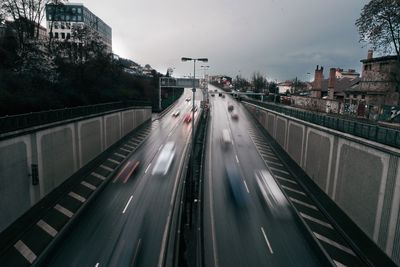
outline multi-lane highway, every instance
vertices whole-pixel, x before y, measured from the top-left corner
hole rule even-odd
[[[240,103],[234,100],[229,96],[223,98],[217,95],[210,97],[211,103],[211,109],[208,134],[205,168],[203,209],[205,266],[330,266],[325,256],[301,222],[292,212],[292,208],[277,187],[267,187],[265,193],[271,197],[269,203],[263,196],[256,181],[256,174],[259,170],[263,170],[263,176],[268,176],[269,172],[250,135],[261,135],[251,122],[251,119]],[[225,128],[230,134],[228,145],[222,132]],[[233,105],[233,111],[228,112],[228,105]],[[217,89],[210,86],[211,91]]]
[[[255,142],[262,139],[262,134],[253,123],[249,114],[241,104],[228,95],[224,98],[217,93],[209,98],[211,107],[207,135],[203,185],[203,214],[204,266],[328,266],[333,264],[324,251],[290,204],[271,174],[271,167],[268,167]],[[153,120],[150,135],[130,157],[101,193],[87,208],[69,230],[67,235],[56,247],[45,261],[46,266],[162,266],[165,261],[175,197],[182,179],[182,172],[185,166],[185,157],[191,137],[191,124],[184,121],[191,110],[192,102],[185,100],[192,95],[190,90],[186,90],[175,106],[160,119]],[[175,144],[172,163],[168,166],[171,153],[164,153],[171,142]],[[140,161],[140,167],[130,176],[129,169],[135,161]],[[157,162],[165,157],[166,170]],[[201,99],[199,90],[195,99]],[[232,106],[234,110],[229,110],[228,106]],[[210,86],[213,91],[218,89]]]
[[[184,157],[190,140],[191,124],[184,122],[184,118],[191,110],[192,101],[186,101],[186,97],[192,97],[192,92],[187,89],[175,107],[161,118],[152,122],[152,129],[148,137],[126,162],[127,165],[131,161],[140,161],[140,167],[128,178],[129,171],[123,171],[115,175],[101,194],[90,205],[69,231],[67,235],[46,260],[46,266],[159,266],[164,260],[174,201],[184,163]],[[163,152],[167,142],[173,142],[175,146],[174,159],[164,175],[163,164],[156,165],[161,154],[169,158],[172,154]],[[199,91],[196,96],[199,101],[201,95]],[[180,110],[179,115],[173,114],[176,110]],[[198,111],[194,117],[198,117]],[[198,107],[200,102],[196,101]]]

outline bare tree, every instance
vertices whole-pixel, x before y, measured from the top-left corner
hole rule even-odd
[[[396,69],[390,74],[398,95],[398,103],[400,104],[400,0],[372,0],[363,7],[360,17],[356,22],[360,36],[360,41],[369,43],[376,50],[387,53],[395,52],[397,56]]]
[[[398,57],[400,62],[400,0],[372,0],[363,7],[360,17],[357,19],[356,23],[360,36],[360,41],[370,43],[375,50],[379,50],[385,53],[390,53],[394,51]]]

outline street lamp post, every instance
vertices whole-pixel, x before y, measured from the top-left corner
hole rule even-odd
[[[194,175],[194,123],[195,103],[195,94],[196,90],[195,79],[195,71],[196,61],[208,62],[208,58],[193,58],[183,57],[181,58],[182,62],[191,61],[193,61],[194,72],[193,79],[193,86],[192,90],[193,94],[192,109],[192,127],[191,138],[192,142],[191,147],[191,172],[189,184],[190,209],[189,220],[189,224],[191,227],[192,215],[192,186]]]
[[[204,96],[206,96],[207,102],[209,98],[208,89],[208,81],[206,81],[206,70],[210,68],[210,66],[206,65],[208,66],[203,66],[202,64],[201,68],[203,69],[204,73],[204,79],[205,83],[203,96],[203,100],[204,100]]]

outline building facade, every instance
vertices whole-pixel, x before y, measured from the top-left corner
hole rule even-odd
[[[72,33],[72,29],[74,25],[78,25],[87,26],[94,31],[98,33],[101,40],[105,45],[108,53],[112,53],[112,29],[102,20],[94,14],[82,4],[70,4],[68,3],[63,5],[58,5],[50,4],[46,5],[46,14],[48,35],[52,38],[60,40],[70,40]]]
[[[350,90],[347,92],[350,99],[355,98],[360,99],[365,99],[366,104],[375,106],[390,105],[399,105],[399,94],[396,89],[396,75],[399,71],[399,63],[396,56],[386,56],[374,58],[372,50],[369,50],[367,59],[361,60],[362,64],[362,77],[358,88],[353,88],[356,90]]]

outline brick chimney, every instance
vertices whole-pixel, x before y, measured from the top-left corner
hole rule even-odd
[[[324,77],[323,76],[323,67],[319,68],[319,65],[317,65],[315,72],[314,80],[312,90],[312,94],[310,95],[314,98],[321,98],[322,82]]]
[[[328,83],[328,99],[334,100],[334,91],[336,79],[336,69],[334,68],[330,68],[329,78]]]
[[[373,58],[373,50],[369,49],[368,52],[367,59],[369,60]]]

